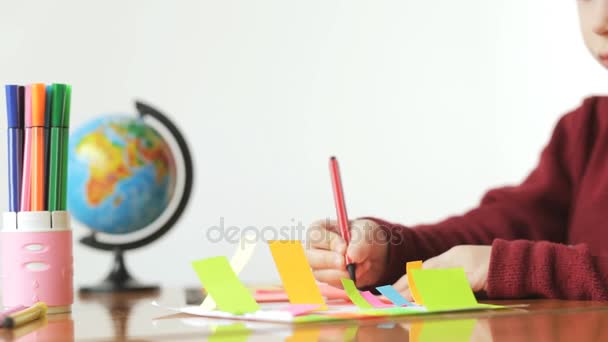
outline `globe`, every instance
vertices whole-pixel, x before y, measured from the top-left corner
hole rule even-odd
[[[176,177],[175,159],[168,144],[154,128],[148,125],[140,117],[125,115],[110,115],[97,118],[83,125],[70,134],[69,155],[68,209],[73,217],[94,231],[110,234],[127,234],[143,229],[157,219],[167,207],[175,191]]]
[[[81,286],[80,295],[99,292],[156,291],[160,288],[156,285],[141,284],[128,273],[123,252],[145,246],[155,241],[172,229],[184,212],[192,193],[194,174],[192,157],[186,139],[169,117],[151,106],[140,101],[135,101],[136,115],[103,115],[82,125],[70,134],[68,165],[68,209],[73,217],[89,228],[89,234],[80,239],[80,243],[91,248],[113,252],[114,260],[109,273],[101,283],[90,286]],[[175,143],[170,146],[165,138]],[[154,127],[162,128],[160,133]]]

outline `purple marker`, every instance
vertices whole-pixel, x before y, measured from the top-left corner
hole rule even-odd
[[[22,168],[23,148],[22,144],[23,138],[23,121],[20,116],[20,105],[19,86],[15,85],[5,85],[8,123],[8,174],[9,212],[16,212],[20,211],[20,190],[22,174]]]

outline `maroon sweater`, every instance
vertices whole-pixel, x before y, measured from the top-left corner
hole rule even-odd
[[[463,244],[492,245],[487,291],[489,298],[511,298],[534,297],[598,300],[608,300],[608,97],[593,97],[585,100],[579,108],[560,119],[549,143],[543,151],[538,165],[521,185],[490,190],[483,198],[480,206],[461,216],[452,217],[433,225],[423,225],[409,228],[377,219],[391,235],[387,273],[383,278],[386,283],[395,282],[404,272],[404,264],[409,260],[427,259],[442,253],[454,246]]]

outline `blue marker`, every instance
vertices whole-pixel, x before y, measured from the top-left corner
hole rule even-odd
[[[20,105],[19,86],[15,85],[5,85],[7,109],[8,123],[8,178],[9,200],[9,212],[20,212],[20,191],[22,171],[23,145],[23,121],[20,114],[21,110]]]

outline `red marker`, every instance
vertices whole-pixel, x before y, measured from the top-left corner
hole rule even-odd
[[[344,196],[338,162],[336,158],[332,156],[329,163],[332,182],[335,203],[337,214],[338,226],[339,226],[341,235],[348,246],[351,237]],[[345,261],[346,259],[346,268],[352,280],[355,281],[355,265],[346,254]]]

